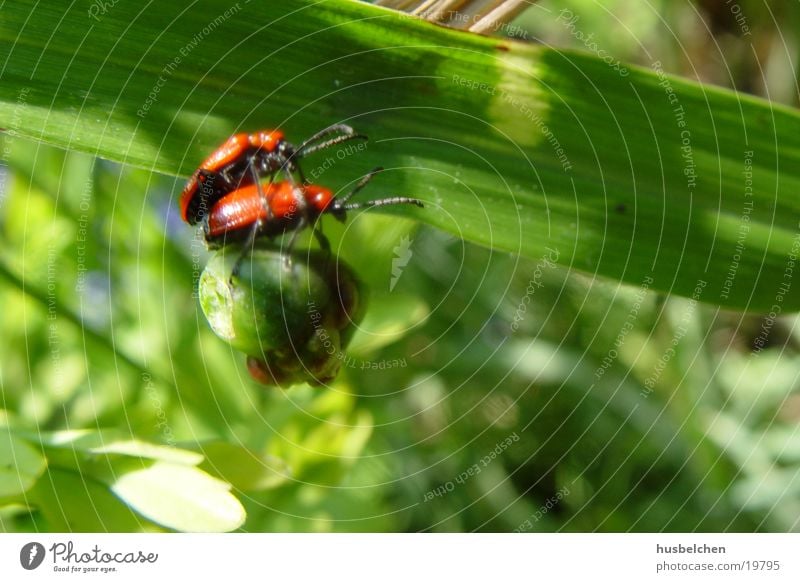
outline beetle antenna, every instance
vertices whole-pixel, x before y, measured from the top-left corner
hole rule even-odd
[[[405,204],[411,204],[419,207],[424,208],[424,204],[420,200],[408,197],[398,197],[400,196],[374,200],[341,205],[336,209],[345,211],[384,206],[388,205]]]
[[[379,172],[383,171],[383,167],[376,167],[363,177],[349,193],[341,197],[337,197],[334,202],[337,207],[343,207],[348,201],[350,199],[366,186],[373,177]]]
[[[334,124],[318,132],[307,139],[298,146],[295,151],[294,156],[298,158],[306,156],[317,151],[331,147],[340,143],[354,139],[358,139],[369,140],[366,135],[356,133],[352,127],[344,124]],[[318,141],[322,139],[338,133],[339,135],[323,141]]]

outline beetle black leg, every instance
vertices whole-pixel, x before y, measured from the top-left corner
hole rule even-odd
[[[301,183],[301,184],[305,185],[309,183],[305,176],[301,166],[297,165],[296,165],[296,169],[300,177]],[[293,177],[291,177],[290,180],[291,182],[293,179]],[[292,176],[290,172],[288,176]]]
[[[285,176],[287,181],[295,188],[298,186],[297,181],[295,177],[292,173],[291,169],[288,162],[282,166],[281,171]],[[299,173],[301,180],[301,184],[305,184],[306,180],[304,175],[300,167],[295,165],[294,168]]]
[[[314,226],[313,231],[314,235],[323,251],[329,254],[331,253],[331,249],[329,241],[322,231],[322,225],[321,220],[317,219]]]
[[[262,205],[266,211],[268,221],[273,220],[273,213],[267,197],[263,191],[255,165],[252,161],[247,165],[256,186]],[[274,176],[274,175],[270,175],[270,185]]]
[[[301,217],[297,223],[295,228],[289,238],[287,245],[281,249],[284,266],[287,270],[291,267],[291,254],[300,232],[306,224],[306,220],[305,217]]]
[[[262,221],[260,220],[254,222],[249,232],[245,242],[239,251],[237,258],[232,268],[229,282],[232,283],[233,277],[238,277],[242,262],[249,251],[251,254],[255,247],[255,242],[257,238],[257,235],[262,225]]]

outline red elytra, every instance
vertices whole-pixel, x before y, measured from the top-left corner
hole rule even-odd
[[[249,184],[225,195],[214,204],[204,221],[205,240],[211,248],[223,246],[228,243],[263,236],[272,237],[291,231],[297,232],[307,225],[316,226],[317,219],[323,214],[329,214],[344,222],[348,210],[396,204],[412,204],[422,207],[422,202],[416,199],[404,197],[393,197],[359,203],[348,203],[349,199],[365,186],[381,168],[377,168],[362,179],[350,193],[339,198],[335,197],[332,191],[322,186],[313,184],[300,185],[287,180],[265,184]],[[322,247],[327,248],[327,241],[316,227],[314,231]]]
[[[294,229],[299,222],[307,218],[314,218],[323,212],[333,198],[332,193],[323,187],[314,185],[298,186],[286,180],[260,185],[250,184],[225,195],[213,206],[204,225],[206,241],[210,243],[227,242],[246,238],[252,228],[259,222],[259,234],[273,236]]]
[[[318,132],[306,140],[297,148],[287,141],[280,130],[264,130],[253,133],[239,133],[232,136],[206,159],[189,179],[180,196],[180,207],[182,219],[192,225],[199,223],[220,198],[239,188],[256,183],[261,179],[274,177],[279,171],[283,171],[291,178],[292,172],[299,173],[302,181],[306,182],[301,169],[297,163],[298,159],[315,151],[352,139],[367,139],[349,126],[342,124],[335,124]],[[321,139],[335,134],[340,134],[328,139]]]

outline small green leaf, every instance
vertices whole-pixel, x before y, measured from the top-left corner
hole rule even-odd
[[[290,475],[290,470],[287,464],[279,458],[269,455],[257,453],[241,446],[223,442],[215,442],[202,445],[201,451],[205,456],[205,460],[199,467],[205,471],[229,483],[238,490],[245,491],[259,491],[276,487],[285,482]]]
[[[126,441],[116,441],[103,446],[91,448],[89,452],[95,454],[119,454],[123,455],[164,461],[172,463],[188,465],[199,465],[203,460],[203,456],[197,453],[173,447],[152,444],[136,440],[130,440]]]
[[[47,465],[46,459],[40,454],[38,450],[23,440],[16,437],[3,430],[0,434],[0,498],[20,495],[29,489],[36,481],[44,471]]]
[[[398,294],[370,296],[370,306],[363,321],[358,327],[349,347],[348,351],[360,355],[366,355],[399,340],[418,326],[429,316],[429,310],[427,304],[416,296]]]
[[[29,438],[33,439],[38,437],[44,446],[53,447],[74,449],[86,451],[94,447],[98,447],[122,438],[120,431],[113,429],[104,429],[100,430],[92,429],[78,429],[74,430],[68,430],[56,431],[48,433],[30,434]]]
[[[62,469],[50,468],[44,478],[40,479],[31,491],[31,502],[46,517],[48,531],[79,532],[129,532],[155,529],[153,525],[143,520],[109,491],[107,486],[83,475]]]
[[[149,519],[166,527],[183,532],[223,532],[235,530],[244,523],[246,515],[241,503],[229,491],[230,485],[194,467],[163,462],[158,462],[149,467],[125,473],[112,484],[111,490],[132,508]]]
[[[114,454],[191,465],[197,465],[203,460],[200,454],[183,449],[150,443],[126,437],[122,432],[113,429],[87,430],[72,430],[58,431],[44,434],[38,437],[44,446],[74,450],[94,455],[101,455]]]

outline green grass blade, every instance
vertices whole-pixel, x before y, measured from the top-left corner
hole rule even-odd
[[[367,148],[341,161],[334,151],[305,160],[306,173],[328,185],[341,188],[377,164],[387,168],[364,195],[403,194],[426,199],[426,209],[398,208],[390,212],[405,213],[477,243],[535,258],[557,254],[559,264],[637,285],[652,279],[651,287],[736,309],[779,312],[800,309],[800,293],[789,293],[799,249],[800,115],[757,99],[661,75],[657,70],[612,67],[596,57],[454,31],[366,4],[345,0],[284,2],[234,3],[211,1],[182,5],[119,3],[88,13],[85,5],[62,6],[22,1],[4,5],[0,30],[0,125],[21,135],[163,173],[188,175],[208,153],[234,130],[281,126],[297,140],[332,122],[347,121],[372,138]]]

